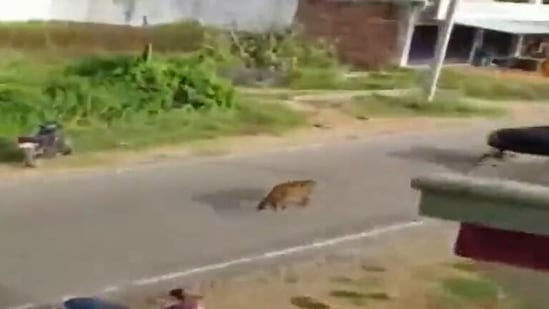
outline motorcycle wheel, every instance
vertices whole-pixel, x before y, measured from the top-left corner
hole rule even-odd
[[[71,146],[69,142],[70,141],[64,141],[61,151],[61,154],[64,156],[71,155],[73,151]]]

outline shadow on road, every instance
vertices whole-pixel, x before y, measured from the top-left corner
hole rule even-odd
[[[408,150],[390,153],[389,155],[398,158],[432,163],[443,166],[457,172],[467,172],[475,168],[476,164],[482,153],[469,150],[442,148],[426,146],[415,146]]]
[[[404,159],[427,162],[446,167],[454,172],[463,173],[472,172],[471,176],[478,176],[512,180],[541,185],[549,185],[549,173],[545,173],[549,168],[549,161],[541,157],[527,157],[520,155],[509,157],[502,161],[488,162],[478,165],[478,160],[482,154],[480,151],[442,148],[419,146],[406,151],[390,153],[389,155],[399,158]]]
[[[193,199],[198,202],[210,205],[217,214],[224,216],[237,216],[245,214],[255,213],[255,207],[263,197],[265,193],[264,190],[249,188],[235,188],[237,189],[226,190],[194,196]]]
[[[6,286],[0,283],[0,308],[8,308],[11,306],[15,306],[33,302],[33,300],[30,296],[25,293],[22,293]]]

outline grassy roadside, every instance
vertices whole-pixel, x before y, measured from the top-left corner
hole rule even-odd
[[[537,78],[528,78],[528,74],[507,74],[491,70],[468,68],[444,68],[439,83],[439,89],[454,92],[466,97],[497,101],[549,101],[549,81],[541,77]],[[292,79],[290,87],[294,89],[325,89],[348,90],[371,90],[419,88],[427,77],[427,72],[423,70],[401,69],[390,68],[384,71],[372,72],[350,78],[344,78],[344,71],[316,69],[305,70],[302,75],[299,75]]]
[[[158,305],[167,299],[165,292],[175,284],[183,284],[194,293],[203,294],[205,308],[247,309],[257,308],[268,309],[290,308],[299,309],[351,309],[355,308],[388,309],[535,309],[545,308],[547,297],[534,300],[525,290],[532,289],[527,283],[540,285],[539,292],[545,295],[545,286],[539,283],[548,281],[545,273],[538,273],[539,280],[532,280],[532,275],[523,269],[515,269],[515,273],[507,273],[506,268],[498,264],[479,263],[456,257],[451,250],[451,245],[455,240],[455,226],[440,222],[427,225],[401,233],[384,234],[368,240],[354,242],[324,250],[314,251],[294,259],[267,262],[239,271],[235,269],[209,276],[194,278],[148,289],[127,291],[118,295],[113,295],[112,299],[136,309],[150,309],[163,307]],[[510,285],[494,274],[502,275],[516,284]],[[518,288],[516,280],[523,277],[519,282],[523,287]]]
[[[182,22],[150,27],[135,27],[86,23],[80,23],[56,21],[50,22],[33,21],[29,22],[0,22],[0,35],[3,39],[0,43],[0,49],[22,51],[32,54],[37,57],[43,56],[56,57],[75,57],[93,54],[100,52],[132,52],[141,51],[145,43],[151,42],[158,51],[173,52],[187,52],[199,49],[206,33],[216,31],[201,26],[195,22]]]
[[[504,100],[511,101],[515,100],[522,101],[548,101],[549,95],[549,80],[540,76],[535,75],[531,77],[532,74],[520,73],[513,74],[502,71],[495,71],[470,68],[453,68],[444,70],[441,78],[440,85],[441,89],[449,89],[458,91],[464,95],[470,97],[491,100]]]
[[[411,69],[389,68],[383,71],[365,72],[356,76],[348,76],[346,71],[340,68],[331,69],[319,68],[304,68],[291,77],[289,88],[299,90],[309,89],[316,90],[324,89],[339,90],[372,90],[401,89],[416,88],[420,80],[421,74]]]
[[[309,265],[291,268],[270,277],[251,277],[244,279],[226,282],[208,291],[205,302],[207,307],[221,307],[229,309],[276,308],[326,309],[335,308],[347,309],[356,308],[385,309],[487,309],[521,309],[528,308],[523,301],[514,296],[496,281],[491,279],[475,264],[459,260],[403,267],[384,267],[384,263],[378,264],[360,260],[349,262],[345,265],[341,262],[324,263],[314,266]]]
[[[171,113],[166,113],[153,118],[149,117],[142,119],[134,118],[129,122],[116,123],[109,126],[67,127],[66,132],[71,139],[78,155],[82,155],[112,151],[134,151],[148,149],[161,146],[174,145],[223,137],[234,136],[265,134],[279,135],[304,125],[306,120],[305,116],[286,105],[278,103],[260,103],[247,100],[243,100],[236,103],[236,107],[232,111],[211,110],[202,112],[190,111],[175,111]],[[21,162],[21,153],[10,139],[3,137],[0,141],[0,162]]]
[[[203,28],[195,23],[185,23],[145,28],[136,28],[86,24],[36,23],[0,23],[0,34],[5,33],[8,39],[0,44],[0,162],[20,161],[20,155],[12,141],[16,135],[31,133],[41,121],[54,119],[63,123],[74,143],[77,154],[121,150],[135,150],[228,136],[267,134],[280,134],[308,123],[307,115],[295,109],[295,100],[299,95],[333,91],[398,89],[417,88],[424,73],[408,69],[389,68],[385,70],[349,76],[347,68],[335,60],[333,47],[325,43],[304,42],[294,33],[261,35],[239,34],[239,39],[232,43],[217,30]],[[509,88],[507,80],[466,72],[446,70],[441,81],[443,88],[453,90],[452,95],[440,95],[434,103],[427,103],[417,95],[362,95],[334,104],[319,100],[310,104],[316,108],[332,108],[352,118],[429,116],[436,117],[502,116],[505,107],[476,104],[466,100],[467,96],[524,99],[541,99],[546,92],[545,84],[525,82]],[[261,88],[254,82],[245,85],[256,90],[254,94],[240,89],[240,80],[225,72],[227,68],[240,70],[245,66],[253,75],[269,67],[274,68],[274,78],[279,84],[278,92],[273,92],[273,85]],[[140,61],[139,54],[145,42],[152,42],[154,46],[152,62]]]
[[[507,110],[505,106],[483,102],[473,102],[465,98],[458,95],[440,95],[432,102],[428,102],[420,95],[414,93],[393,95],[387,94],[374,93],[365,95],[357,95],[353,97],[348,102],[334,101],[312,101],[308,103],[316,106],[333,107],[337,107],[344,113],[352,117],[360,119],[368,119],[374,117],[399,117],[397,118],[422,116],[435,117],[483,117],[488,118],[501,116],[506,114]]]
[[[204,303],[206,308],[247,309],[259,308],[268,309],[285,308],[308,309],[350,309],[355,308],[388,309],[522,309],[529,308],[526,302],[485,273],[480,265],[471,262],[452,258],[442,262],[417,264],[413,265],[398,266],[385,262],[376,262],[366,259],[314,262],[282,267],[277,270],[220,280],[214,283],[204,284],[200,292],[204,297]],[[143,303],[143,296],[125,297],[124,302],[137,309],[156,309],[154,298],[149,298],[150,304]]]

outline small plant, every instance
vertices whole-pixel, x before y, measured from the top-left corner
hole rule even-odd
[[[290,303],[296,307],[304,309],[329,309],[332,308],[328,305],[313,298],[309,296],[296,296],[291,298]]]
[[[285,29],[275,29],[260,33],[250,32],[240,32],[232,31],[228,33],[219,33],[215,36],[208,37],[205,41],[203,50],[207,51],[208,55],[214,57],[218,62],[235,69],[246,70],[254,73],[256,80],[261,80],[264,75],[276,75],[287,84],[313,69],[320,70],[324,77],[333,75],[334,70],[341,67],[336,58],[333,46],[324,40],[315,41],[305,40],[293,27]],[[249,77],[240,83],[249,83]],[[332,85],[323,85],[331,88]]]
[[[479,279],[455,277],[456,278],[448,278],[442,281],[441,284],[442,288],[447,292],[455,296],[471,302],[483,302],[496,301],[498,296],[499,290],[496,284],[484,279]]]
[[[76,123],[91,118],[110,124],[114,121],[126,119],[134,115],[144,113],[150,115],[155,115],[175,109],[189,108],[195,110],[207,108],[231,108],[233,104],[234,89],[229,83],[220,79],[206,68],[195,62],[178,59],[167,60],[159,58],[154,58],[144,61],[140,58],[129,56],[102,57],[87,58],[68,67],[64,76],[52,81],[45,87],[44,91],[52,104],[48,112],[53,113],[56,118],[69,122]]]

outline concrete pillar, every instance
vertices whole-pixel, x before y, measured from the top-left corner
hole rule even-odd
[[[439,33],[435,49],[435,56],[431,65],[431,77],[426,89],[427,99],[428,102],[432,102],[434,99],[437,86],[440,75],[445,58],[448,46],[453,28],[457,11],[461,0],[451,0],[445,18],[442,22],[442,27],[439,28]]]
[[[519,35],[521,34],[517,35],[514,35],[513,40],[511,52],[511,56],[513,56],[517,57],[521,55],[524,39],[524,35]]]
[[[474,56],[477,49],[482,47],[484,38],[484,29],[478,27],[475,31],[473,42],[469,56],[468,61],[470,65],[473,61]]]
[[[399,66],[406,66],[408,62],[409,54],[410,50],[415,27],[416,21],[419,14],[420,10],[417,6],[411,5],[406,11],[407,14],[401,19],[403,22],[401,30],[399,32],[400,49],[400,53]]]

